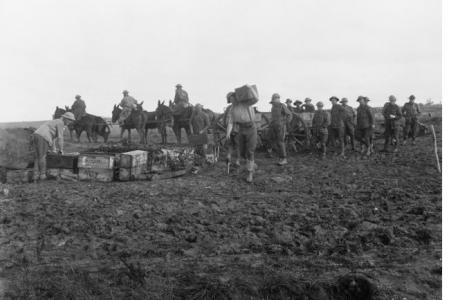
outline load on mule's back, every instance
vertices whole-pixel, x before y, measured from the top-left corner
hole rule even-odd
[[[130,96],[128,91],[124,89],[123,94],[123,98],[119,105],[114,105],[112,113],[112,123],[118,122],[121,128],[121,132],[120,137],[122,140],[124,131],[128,129],[128,142],[131,142],[131,129],[135,129],[138,131],[140,139],[140,143],[145,144],[145,133],[146,117],[142,107],[143,102],[139,104],[136,99]]]

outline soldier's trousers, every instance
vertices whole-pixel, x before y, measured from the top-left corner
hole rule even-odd
[[[411,134],[411,136],[412,140],[415,140],[417,134],[418,126],[418,122],[417,118],[408,118],[406,119],[405,119],[404,138],[404,140],[407,140]]]
[[[396,144],[395,144],[397,147],[399,140],[399,133],[400,129],[399,122],[398,122],[394,120],[386,120],[385,123],[385,134],[384,132],[385,138],[385,146],[386,146],[391,143],[391,142],[394,137]]]
[[[255,152],[257,144],[257,129],[255,124],[247,125],[239,124],[238,142],[239,144],[241,157],[251,162],[255,162],[254,161]]]
[[[286,152],[285,139],[286,129],[286,125],[281,123],[273,123],[270,125],[271,139],[271,147],[269,148],[273,148],[275,145],[278,149],[280,158],[286,158],[287,154]]]
[[[240,159],[240,151],[239,140],[239,136],[238,132],[232,132],[230,138],[226,143],[227,151],[227,158],[230,159],[231,159],[232,155],[232,152],[236,151],[237,159]]]
[[[49,149],[49,145],[47,141],[41,136],[37,134],[33,134],[32,137],[32,142],[34,150],[34,177],[36,180],[39,176],[45,176],[46,172],[46,159],[47,153]]]
[[[373,129],[372,127],[369,127],[365,128],[357,128],[356,134],[358,139],[362,142],[365,146],[370,147],[370,145],[372,138],[373,133]]]

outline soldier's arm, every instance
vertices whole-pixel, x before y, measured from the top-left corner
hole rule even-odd
[[[417,115],[420,115],[421,113],[420,109],[418,104],[415,104],[417,109]]]
[[[58,124],[56,127],[56,132],[57,136],[58,146],[60,152],[63,153],[64,135],[64,125],[62,125]]]
[[[371,109],[371,108],[368,107],[367,109],[368,111],[368,117],[370,126],[373,126],[374,124],[375,118],[373,113]]]
[[[403,118],[402,117],[402,113],[400,108],[399,107],[398,105],[399,110],[398,108],[397,113],[397,119]]]
[[[282,106],[283,108],[284,113],[286,116],[287,122],[290,122],[292,120],[293,116],[291,111],[289,110],[291,109],[286,108],[288,107],[284,105]]]

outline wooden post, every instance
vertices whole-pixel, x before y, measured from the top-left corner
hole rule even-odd
[[[430,128],[432,133],[434,144],[434,151],[436,159],[437,164],[437,168],[439,172],[440,174],[441,172],[441,168],[439,160],[438,152],[437,147],[437,142],[435,130],[433,125],[430,125]]]

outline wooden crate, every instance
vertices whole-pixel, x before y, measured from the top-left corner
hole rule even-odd
[[[31,128],[15,128],[1,129],[0,127],[0,166],[11,169],[25,169],[31,167],[34,160],[34,150],[32,142],[32,134],[35,130]]]
[[[49,153],[46,158],[47,166],[48,169],[67,169],[76,170],[78,167],[78,158],[79,154],[77,153],[67,154],[63,154]]]
[[[148,168],[148,151],[136,150],[120,154],[119,167],[119,180],[123,181],[136,180],[140,177],[138,176],[146,173]]]
[[[33,169],[25,169],[21,170],[6,170],[6,183],[12,184],[16,184],[29,183],[33,181]]]
[[[108,182],[112,182],[114,179],[115,170],[113,169],[90,168],[89,168],[79,168],[78,175],[78,179],[81,181],[91,181]]]
[[[110,154],[87,153],[83,154],[80,154],[78,158],[78,168],[81,169],[114,169],[115,163],[115,156]]]
[[[136,150],[120,154],[119,167],[122,168],[131,168],[138,167],[143,165],[147,165],[148,159],[148,151]]]

